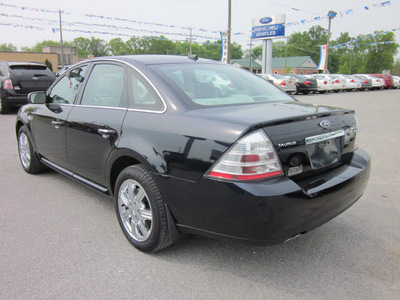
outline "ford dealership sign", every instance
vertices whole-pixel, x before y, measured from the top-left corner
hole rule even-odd
[[[267,24],[272,22],[274,20],[270,17],[265,17],[261,19],[260,18],[259,23],[263,24]]]
[[[285,17],[284,13],[279,15],[274,15],[270,17],[254,18],[252,23],[252,39],[266,39],[276,37],[280,37],[285,36]]]

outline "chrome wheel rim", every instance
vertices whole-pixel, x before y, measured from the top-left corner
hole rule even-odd
[[[21,133],[19,137],[19,153],[21,162],[25,169],[29,168],[29,167],[31,163],[31,154],[29,142],[28,138],[25,133]]]
[[[119,214],[124,227],[129,235],[135,240],[139,242],[143,242],[149,239],[153,229],[153,221],[152,208],[148,197],[143,187],[136,181],[132,179],[127,179],[122,184],[119,190],[118,199],[118,204]]]

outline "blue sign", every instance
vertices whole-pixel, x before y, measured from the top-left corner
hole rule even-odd
[[[253,27],[252,30],[252,39],[256,39],[269,38],[274,37],[285,36],[285,28],[284,24],[276,24],[274,25],[269,25]]]

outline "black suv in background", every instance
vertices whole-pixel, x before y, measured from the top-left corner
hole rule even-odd
[[[9,107],[22,105],[28,103],[27,96],[30,92],[37,91],[46,91],[55,79],[56,78],[52,71],[44,64],[21,62],[12,62],[0,61],[0,113],[3,114],[7,113]]]

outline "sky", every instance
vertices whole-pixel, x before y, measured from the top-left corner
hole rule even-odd
[[[100,38],[107,41],[113,38],[119,37],[126,41],[132,36],[158,36],[163,35],[170,40],[187,40],[192,30],[193,42],[203,43],[207,40],[215,41],[220,38],[219,32],[228,29],[228,0],[98,0],[94,1],[72,0],[0,0],[0,43],[11,43],[19,49],[23,46],[30,47],[44,40],[60,41],[59,20],[58,10],[62,10],[63,41],[71,41],[78,36]],[[316,24],[328,29],[327,13],[332,10],[339,14],[332,20],[332,39],[337,38],[342,33],[347,32],[354,37],[360,34],[370,34],[376,31],[394,31],[397,41],[400,45],[400,0],[337,0],[333,1],[321,0],[232,0],[232,41],[240,44],[245,51],[250,42],[252,19],[279,14],[286,14],[286,36],[296,32],[304,32]],[[261,45],[258,40],[252,46]]]

